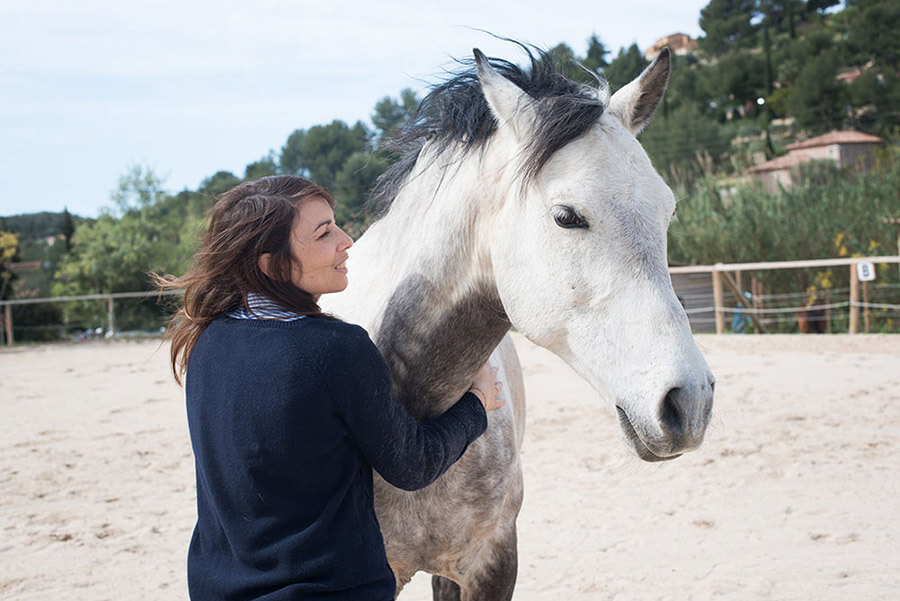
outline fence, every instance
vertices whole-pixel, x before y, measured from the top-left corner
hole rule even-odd
[[[848,333],[855,334],[859,332],[860,310],[863,309],[864,330],[868,331],[869,309],[880,309],[900,312],[900,304],[870,302],[867,282],[860,282],[857,265],[861,263],[884,264],[900,264],[900,256],[879,256],[781,262],[769,262],[669,267],[673,279],[680,275],[711,274],[712,304],[704,302],[708,295],[702,295],[699,306],[695,302],[692,307],[685,303],[687,311],[693,323],[697,316],[705,313],[714,315],[715,331],[720,334],[726,331],[725,314],[740,312],[747,315],[753,322],[757,332],[767,333],[766,321],[771,321],[771,315],[786,314],[795,315],[813,311],[824,311],[830,328],[832,311],[846,308],[848,312]],[[751,291],[742,290],[740,273],[747,272],[788,269],[835,267],[845,266],[849,268],[849,297],[847,301],[827,302],[815,305],[801,305],[781,307],[763,307],[757,300],[764,297],[751,286]],[[97,300],[107,300],[107,335],[115,335],[115,299],[146,298],[182,294],[182,290],[161,292],[132,292],[44,298],[20,299],[1,301],[5,336],[8,346],[14,343],[13,323],[11,307],[16,305]],[[725,288],[731,292],[738,306],[727,306],[725,300]],[[797,295],[779,295],[785,297]]]
[[[798,322],[802,332],[808,320],[824,322],[827,326],[821,331],[830,331],[834,312],[846,308],[848,321],[847,332],[854,335],[860,331],[860,314],[862,310],[864,331],[869,332],[870,311],[874,309],[896,312],[900,316],[900,304],[870,302],[868,282],[861,282],[858,273],[858,265],[864,263],[876,265],[889,264],[900,264],[900,256],[877,256],[797,261],[707,265],[670,267],[670,272],[674,277],[690,274],[711,274],[712,303],[696,302],[690,307],[685,303],[690,318],[703,313],[714,315],[715,333],[726,332],[726,314],[745,314],[752,322],[756,332],[768,333],[767,323],[778,322],[778,315],[790,315],[792,321]],[[741,273],[774,270],[843,267],[848,267],[849,288],[824,290],[825,301],[811,305],[807,303],[776,307],[763,307],[761,301],[778,297],[784,299],[809,297],[805,293],[772,295],[761,294],[752,282],[750,290],[745,290],[741,284]],[[848,299],[844,301],[832,299],[830,295],[848,292]],[[726,288],[734,298],[734,302],[730,307],[726,303]],[[888,284],[880,289],[885,290],[900,288],[900,284]]]
[[[106,332],[111,336],[116,335],[115,312],[115,300],[130,298],[148,298],[183,294],[183,291],[174,291],[130,292],[56,297],[19,299],[0,301],[0,306],[3,306],[3,329],[7,345],[14,345],[14,329],[11,306],[33,304],[101,300],[107,300],[107,325]]]

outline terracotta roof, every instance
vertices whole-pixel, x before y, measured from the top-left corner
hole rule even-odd
[[[750,173],[754,173],[786,169],[793,167],[799,164],[811,160],[807,157],[787,154],[752,167],[747,170]]]
[[[802,141],[791,144],[785,147],[790,151],[799,149],[837,144],[872,143],[881,143],[883,140],[879,137],[855,131],[833,131],[826,134]]]
[[[654,58],[665,46],[669,46],[675,54],[684,54],[695,49],[699,43],[687,34],[677,32],[663,37],[659,39],[648,49],[644,52],[645,58],[652,56]]]
[[[861,71],[859,69],[844,73],[839,73],[836,77],[837,80],[846,83],[850,83],[858,79],[861,75]]]

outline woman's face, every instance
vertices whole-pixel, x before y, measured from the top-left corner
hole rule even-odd
[[[292,255],[295,261],[292,271],[291,280],[296,286],[312,295],[317,300],[323,294],[343,291],[348,285],[346,261],[348,257],[347,251],[353,244],[352,239],[335,223],[332,208],[323,198],[312,198],[302,203],[298,216],[292,227],[290,242]]]

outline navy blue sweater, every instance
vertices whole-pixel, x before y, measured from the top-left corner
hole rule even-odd
[[[189,358],[186,383],[187,415],[196,464],[198,519],[188,553],[188,584],[192,600],[392,600],[396,588],[373,507],[372,466],[392,485],[412,491],[430,484],[461,456],[471,441],[486,430],[486,415],[480,401],[470,392],[438,419],[417,423],[391,395],[391,382],[385,362],[365,331],[358,326],[313,317],[291,322],[224,318],[214,321],[199,338]]]

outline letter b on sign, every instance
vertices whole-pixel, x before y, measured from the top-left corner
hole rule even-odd
[[[876,276],[874,267],[873,263],[869,262],[861,262],[856,265],[857,269],[857,273],[860,281],[871,281],[875,280]]]

